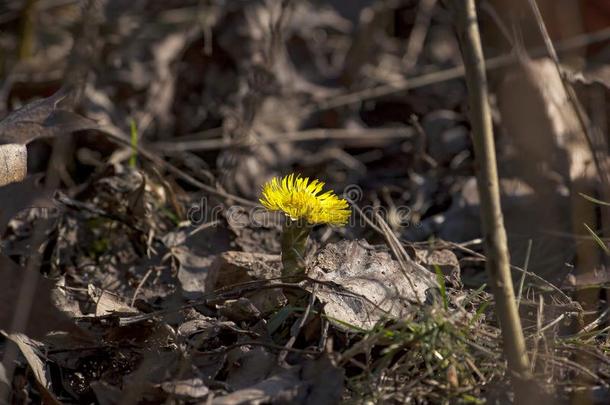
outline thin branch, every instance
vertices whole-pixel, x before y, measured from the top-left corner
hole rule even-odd
[[[236,196],[203,183],[159,157],[145,149],[139,145],[133,146],[125,134],[118,134],[116,129],[109,127],[98,127],[99,132],[107,136],[109,139],[129,147],[135,147],[139,155],[143,156],[148,160],[167,170],[178,177],[194,186],[199,188],[209,193],[226,199],[235,201],[250,207],[258,207],[259,204],[241,197]]]
[[[427,35],[433,10],[438,0],[422,0],[419,3],[414,25],[407,44],[407,49],[403,58],[403,62],[405,69],[405,71],[410,72],[416,64],[423,47],[426,36]]]
[[[302,117],[312,113],[358,103],[367,100],[374,99],[434,84],[464,77],[465,71],[463,65],[428,73],[422,75],[398,80],[372,88],[368,88],[326,99],[314,105],[303,108],[301,112]],[[610,38],[610,28],[605,28],[595,32],[579,35],[559,42],[557,48],[565,51],[582,47],[591,44],[605,41]],[[518,56],[514,54],[493,57],[485,62],[487,70],[497,69],[511,65],[519,60]],[[537,58],[545,54],[545,48],[536,48],[527,53]]]
[[[165,153],[191,151],[201,151],[216,150],[231,147],[248,147],[269,144],[310,141],[315,140],[351,140],[356,139],[361,141],[376,142],[385,141],[395,139],[407,139],[412,137],[413,133],[409,128],[398,128],[344,129],[324,129],[322,128],[291,132],[247,140],[231,140],[222,138],[218,138],[194,140],[180,140],[165,142],[158,142],[151,145],[150,146],[161,153]]]

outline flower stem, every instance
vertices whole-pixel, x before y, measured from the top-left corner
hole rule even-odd
[[[283,271],[281,276],[301,279],[305,277],[304,255],[305,257],[306,246],[311,227],[301,221],[295,221],[287,218],[284,224],[283,229],[281,242]]]

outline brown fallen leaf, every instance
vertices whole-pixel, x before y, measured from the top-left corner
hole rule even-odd
[[[212,291],[216,282],[218,270],[217,262],[214,256],[203,256],[183,246],[172,248],[172,255],[179,263],[178,278],[182,291],[182,295],[188,299],[196,299],[201,297],[207,292]]]
[[[246,296],[263,316],[269,315],[285,306],[288,302],[287,298],[280,287],[275,289],[267,289],[259,291],[255,291],[246,295]]]
[[[325,355],[317,359],[307,361],[302,365],[285,368],[280,367],[269,377],[257,383],[223,396],[215,398],[210,402],[215,405],[262,404],[272,403],[309,404],[332,404],[339,403],[343,392],[344,376],[343,370],[334,365]]]
[[[69,92],[62,89],[50,97],[32,102],[11,113],[0,121],[0,186],[24,179],[27,173],[27,150],[25,145],[40,137],[49,137],[87,129],[93,129],[98,127],[96,122],[69,111],[61,109],[61,103],[69,98]]]
[[[69,318],[55,306],[52,296],[53,283],[41,276],[37,279],[36,293],[31,297],[33,301],[28,323],[24,333],[33,338],[43,338],[49,331],[61,330],[77,332],[79,330]],[[10,331],[14,313],[19,301],[20,290],[27,271],[31,271],[20,267],[7,257],[0,253],[0,289],[0,329]]]
[[[41,351],[43,344],[36,341],[21,333],[5,334],[7,333],[1,332],[5,337],[17,345],[17,346],[25,358],[34,376],[41,394],[44,403],[49,404],[61,404],[59,402],[53,393],[50,370],[45,366],[45,362],[43,360],[43,355]]]
[[[42,123],[47,119],[52,112],[58,108],[62,100],[66,99],[67,95],[65,91],[59,91],[49,97],[31,102],[12,112],[3,119],[0,123],[0,142],[6,144],[11,143],[26,144],[39,135],[38,130],[42,127]]]
[[[90,386],[97,400],[100,405],[114,405],[120,403],[123,394],[121,390],[117,387],[109,384],[103,381],[95,381],[90,384]]]
[[[137,313],[138,311],[134,308],[130,306],[119,297],[105,290],[98,288],[91,284],[89,284],[87,289],[89,296],[95,304],[95,316],[99,317],[107,315],[130,313]]]
[[[347,324],[360,329],[371,329],[376,323],[384,318],[400,318],[414,303],[425,302],[428,290],[435,290],[437,285],[432,272],[424,271],[416,271],[414,262],[411,271],[407,271],[408,281],[402,272],[398,262],[392,259],[387,252],[379,252],[362,240],[330,243],[318,253],[308,276],[325,284],[317,290],[316,295],[325,305],[324,310],[329,319],[340,328],[345,328]]]
[[[235,390],[240,390],[254,385],[266,379],[273,370],[276,363],[275,357],[262,347],[255,347],[241,346],[230,351],[227,356],[227,383]]]
[[[301,383],[298,373],[300,368],[295,367],[274,375],[254,385],[234,392],[227,395],[215,398],[212,402],[213,405],[228,405],[273,403],[282,399],[281,403],[297,403],[291,401],[296,395],[296,389]]]
[[[260,318],[261,314],[257,307],[246,297],[239,297],[241,298],[226,300],[224,303],[217,305],[217,307],[219,314],[235,322],[247,321]]]
[[[278,279],[281,275],[280,256],[272,254],[244,252],[240,251],[228,251],[219,255],[219,269],[216,287],[222,287],[237,284],[254,280],[271,279]]]
[[[206,397],[209,393],[209,389],[201,378],[192,378],[178,381],[170,381],[160,384],[161,389],[166,393],[185,400],[197,400]]]
[[[53,208],[54,206],[50,198],[50,193],[43,190],[39,185],[40,176],[31,176],[23,181],[6,185],[0,188],[0,235],[3,234],[9,221],[19,212],[24,209],[30,207]]]
[[[211,228],[200,230],[192,228],[183,228],[167,234],[163,237],[163,242],[170,251],[172,258],[179,263],[178,278],[182,295],[186,299],[199,299],[206,293],[214,290],[219,273],[219,263],[217,259],[218,255],[229,248],[229,233],[221,228]]]
[[[441,271],[455,287],[458,287],[460,282],[460,266],[458,258],[451,250],[445,249],[413,249],[414,256],[416,261],[434,271],[437,266]]]
[[[37,138],[53,136],[64,133],[74,132],[80,130],[96,128],[97,124],[93,121],[79,115],[63,109],[62,102],[68,98],[68,91],[64,90],[60,90],[51,96],[43,99],[31,102],[12,112],[0,122],[0,144],[20,144],[25,145]]]

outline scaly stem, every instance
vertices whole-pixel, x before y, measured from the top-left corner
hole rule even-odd
[[[282,269],[282,277],[288,277],[302,279],[305,275],[304,259],[307,241],[311,228],[308,224],[304,224],[303,221],[294,221],[287,218],[284,224],[281,242],[283,271]]]

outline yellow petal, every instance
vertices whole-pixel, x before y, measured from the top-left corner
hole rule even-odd
[[[264,207],[272,211],[282,211],[293,220],[304,219],[311,224],[321,224],[326,223],[336,225],[343,225],[347,223],[351,214],[347,201],[338,197],[332,190],[321,193],[325,183],[315,179],[311,182],[307,179],[293,173],[282,178],[273,178],[264,185],[262,191],[262,198],[259,200]]]

